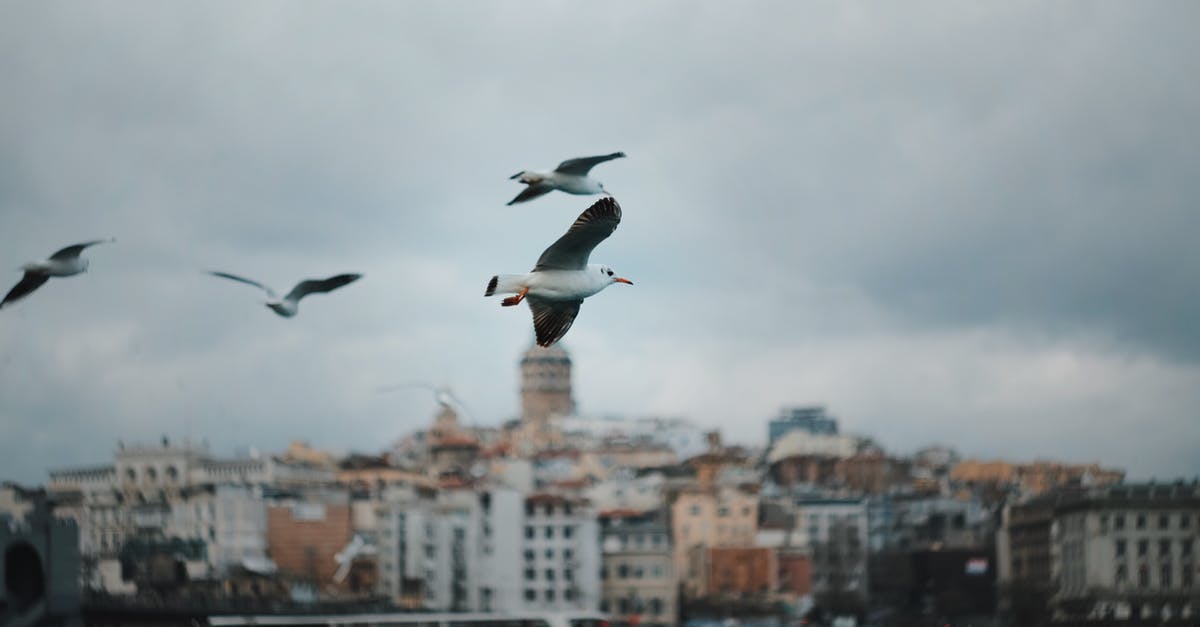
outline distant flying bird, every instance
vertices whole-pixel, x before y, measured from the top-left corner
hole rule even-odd
[[[613,283],[633,284],[630,280],[616,276],[609,266],[587,263],[593,249],[616,229],[621,219],[621,208],[614,198],[605,196],[580,215],[567,232],[541,254],[534,269],[526,274],[497,275],[492,277],[486,288],[485,297],[500,293],[512,293],[517,295],[503,299],[502,306],[514,306],[527,299],[532,312],[537,344],[544,347],[550,346],[564,336],[571,326],[584,299],[597,293]]]
[[[79,256],[84,249],[97,244],[116,242],[111,238],[81,243],[66,247],[56,252],[45,261],[24,264],[20,269],[24,271],[23,277],[7,294],[0,304],[0,309],[30,294],[53,277],[67,277],[86,272],[88,267],[88,260]]]
[[[510,177],[529,186],[506,205],[510,205],[531,200],[556,189],[575,195],[589,195],[607,192],[601,182],[589,176],[589,171],[597,164],[627,156],[622,152],[616,152],[612,154],[570,159],[562,162],[551,172],[522,171]]]
[[[265,285],[252,280],[227,273],[215,271],[208,271],[211,275],[236,281],[257,287],[265,291],[272,300],[264,304],[280,316],[290,318],[297,314],[299,301],[308,294],[329,292],[358,280],[363,275],[355,273],[342,274],[319,280],[312,279],[300,281],[282,299],[278,298],[273,290]]]

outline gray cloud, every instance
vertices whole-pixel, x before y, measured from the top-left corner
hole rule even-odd
[[[516,190],[507,175],[579,154],[623,149],[631,156],[596,169],[626,208],[623,226],[595,255],[639,283],[590,299],[566,342],[577,358],[580,405],[588,411],[685,414],[713,427],[764,421],[780,403],[825,402],[851,427],[899,449],[945,440],[977,454],[1097,459],[1160,475],[1199,473],[1195,422],[1200,354],[1197,233],[1198,99],[1191,5],[1008,4],[991,6],[932,4],[889,7],[632,3],[594,7],[546,2],[513,7],[374,4],[206,3],[201,5],[24,3],[0,8],[0,265],[15,266],[76,240],[115,234],[120,243],[93,250],[90,274],[53,282],[0,318],[0,473],[33,482],[50,466],[105,460],[116,440],[190,434],[226,450],[245,443],[274,448],[297,436],[338,447],[373,448],[430,419],[433,401],[418,394],[375,395],[374,386],[417,378],[451,384],[485,421],[497,422],[516,412],[516,359],[530,340],[528,315],[480,298],[488,275],[525,269],[590,201],[557,193],[521,207],[502,207]],[[284,286],[301,277],[357,270],[367,277],[339,294],[311,299],[296,320],[277,320],[252,292],[199,275],[212,266]]]

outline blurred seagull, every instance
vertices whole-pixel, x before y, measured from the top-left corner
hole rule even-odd
[[[80,256],[84,249],[97,244],[115,242],[115,238],[111,238],[81,243],[66,247],[56,252],[45,261],[24,264],[20,269],[24,271],[23,277],[7,294],[0,304],[1,308],[30,294],[53,277],[67,277],[86,272],[89,264],[88,260]]]
[[[575,195],[588,195],[602,193],[607,193],[602,183],[587,174],[597,164],[627,156],[622,152],[616,152],[612,154],[570,159],[562,162],[551,172],[522,171],[510,177],[529,186],[506,205],[510,205],[534,199],[556,189]]]
[[[614,198],[605,196],[580,215],[567,232],[542,253],[535,267],[529,274],[494,275],[486,287],[485,297],[500,293],[512,293],[517,295],[503,299],[502,306],[514,306],[527,299],[532,312],[537,344],[544,347],[550,346],[564,336],[571,326],[584,299],[597,293],[613,283],[633,284],[630,280],[616,276],[609,266],[587,263],[593,249],[616,229],[621,219],[621,208]]]
[[[258,282],[252,280],[227,273],[215,271],[208,271],[211,275],[236,281],[257,287],[265,291],[272,300],[264,304],[280,316],[290,318],[297,314],[299,301],[308,294],[329,292],[358,280],[363,275],[355,273],[342,274],[319,280],[312,279],[300,281],[282,299],[278,298],[272,289]]]

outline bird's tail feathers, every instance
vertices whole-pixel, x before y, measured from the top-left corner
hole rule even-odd
[[[514,180],[520,178],[526,172],[523,170],[509,177],[510,180]]]
[[[485,293],[485,297],[489,297],[499,293],[518,293],[522,289],[521,280],[524,275],[508,274],[494,275],[489,282]]]

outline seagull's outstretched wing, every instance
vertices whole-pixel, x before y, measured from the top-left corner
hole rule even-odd
[[[546,300],[535,297],[527,297],[526,300],[529,304],[532,313],[537,345],[547,347],[553,344],[563,337],[572,325],[579,311],[583,300],[567,301],[554,301]]]
[[[566,233],[542,253],[533,271],[548,270],[582,270],[586,268],[590,254],[595,247],[615,230],[621,219],[621,209],[616,200],[610,196],[606,196],[595,203],[581,214]]]
[[[87,248],[94,245],[104,243],[114,242],[116,239],[101,239],[72,245],[59,250],[49,257],[50,260],[60,261],[79,256],[82,251]]]
[[[553,190],[553,186],[538,183],[532,184],[523,190],[505,205],[512,205],[518,203],[525,202],[541,196]]]
[[[266,292],[270,298],[274,298],[277,296],[271,288],[256,281],[224,272],[214,271],[209,271],[208,274],[254,286]]]
[[[584,176],[596,165],[613,159],[622,158],[626,156],[624,152],[615,152],[610,154],[570,159],[562,162],[554,170],[560,173]]]
[[[312,293],[322,293],[331,291],[346,285],[359,279],[363,275],[355,273],[346,273],[320,280],[305,280],[298,283],[284,298],[286,300],[298,301],[305,296]]]
[[[21,279],[7,294],[0,304],[1,308],[26,296],[34,291],[49,280],[49,276],[43,273],[26,271]]]

